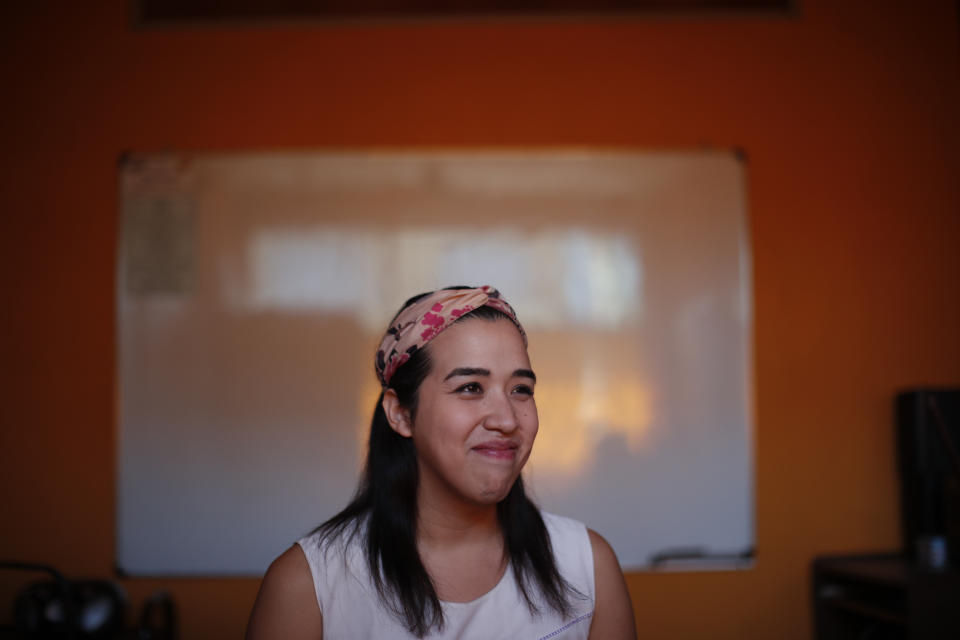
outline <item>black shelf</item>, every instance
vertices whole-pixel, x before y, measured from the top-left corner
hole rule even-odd
[[[812,595],[816,640],[839,640],[869,638],[873,640],[955,640],[960,637],[960,571],[923,571],[898,554],[871,554],[866,555],[826,556],[816,558],[813,563]]]

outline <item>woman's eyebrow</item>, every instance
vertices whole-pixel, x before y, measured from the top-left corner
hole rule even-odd
[[[536,382],[536,377],[535,373],[531,370],[527,369],[518,369],[513,372],[513,377],[525,377],[530,379],[534,382]]]
[[[454,377],[463,376],[479,376],[490,377],[490,370],[484,368],[474,367],[460,367],[452,370],[444,379],[444,382]],[[517,369],[512,373],[512,377],[521,377],[528,378],[536,383],[536,375],[531,369]]]
[[[444,381],[448,380],[451,378],[459,376],[490,376],[490,370],[482,368],[472,367],[460,367],[452,370],[444,379]]]

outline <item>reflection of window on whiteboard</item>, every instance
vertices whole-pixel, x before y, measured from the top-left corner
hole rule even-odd
[[[626,568],[676,566],[740,568],[753,545],[750,262],[746,231],[743,165],[730,153],[309,153],[133,157],[122,166],[123,203],[119,303],[120,379],[118,487],[118,565],[131,574],[259,574],[286,545],[343,506],[353,491],[377,388],[371,354],[388,319],[408,295],[450,284],[494,284],[514,305],[530,336],[541,428],[526,474],[542,507],[583,520],[609,538]]]
[[[525,302],[524,325],[551,329],[568,326],[607,329],[626,324],[628,316],[640,313],[640,261],[629,241],[614,234],[578,230],[525,232],[510,228],[478,229],[434,228],[423,230],[404,228],[369,230],[318,225],[311,229],[271,229],[258,233],[248,246],[249,282],[230,297],[249,310],[282,309],[289,312],[349,313],[369,331],[379,332],[393,310],[371,296],[376,290],[405,291],[442,273],[445,280],[465,282],[470,279],[509,283],[512,291]]]

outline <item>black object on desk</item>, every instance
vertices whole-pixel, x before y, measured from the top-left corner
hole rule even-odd
[[[936,571],[922,570],[899,554],[876,554],[868,555],[824,556],[816,558],[813,563],[812,597],[816,640],[856,639],[861,640],[955,640],[960,637],[960,571]]]
[[[34,583],[21,590],[14,603],[15,626],[0,626],[0,638],[14,640],[42,640],[47,638],[61,640],[178,640],[176,608],[170,595],[162,591],[155,592],[145,603],[138,627],[125,630],[126,595],[118,583],[106,580],[69,580],[51,566],[13,561],[0,561],[0,570],[28,571],[45,573],[53,577],[52,581]]]
[[[937,559],[960,567],[960,389],[932,389],[926,388],[899,393],[896,399],[897,447],[900,488],[903,553],[920,561]],[[938,547],[930,545],[933,540],[939,542],[944,553],[929,553]]]

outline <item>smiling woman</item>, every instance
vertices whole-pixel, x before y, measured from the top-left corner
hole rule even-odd
[[[271,638],[570,638],[633,638],[634,630],[631,604],[617,559],[606,541],[579,522],[539,511],[526,496],[521,472],[530,454],[539,426],[534,391],[536,380],[527,352],[526,336],[512,308],[494,288],[447,288],[410,298],[390,324],[374,362],[383,390],[374,411],[365,472],[356,496],[348,506],[278,558],[266,574],[248,626],[247,640]]]

